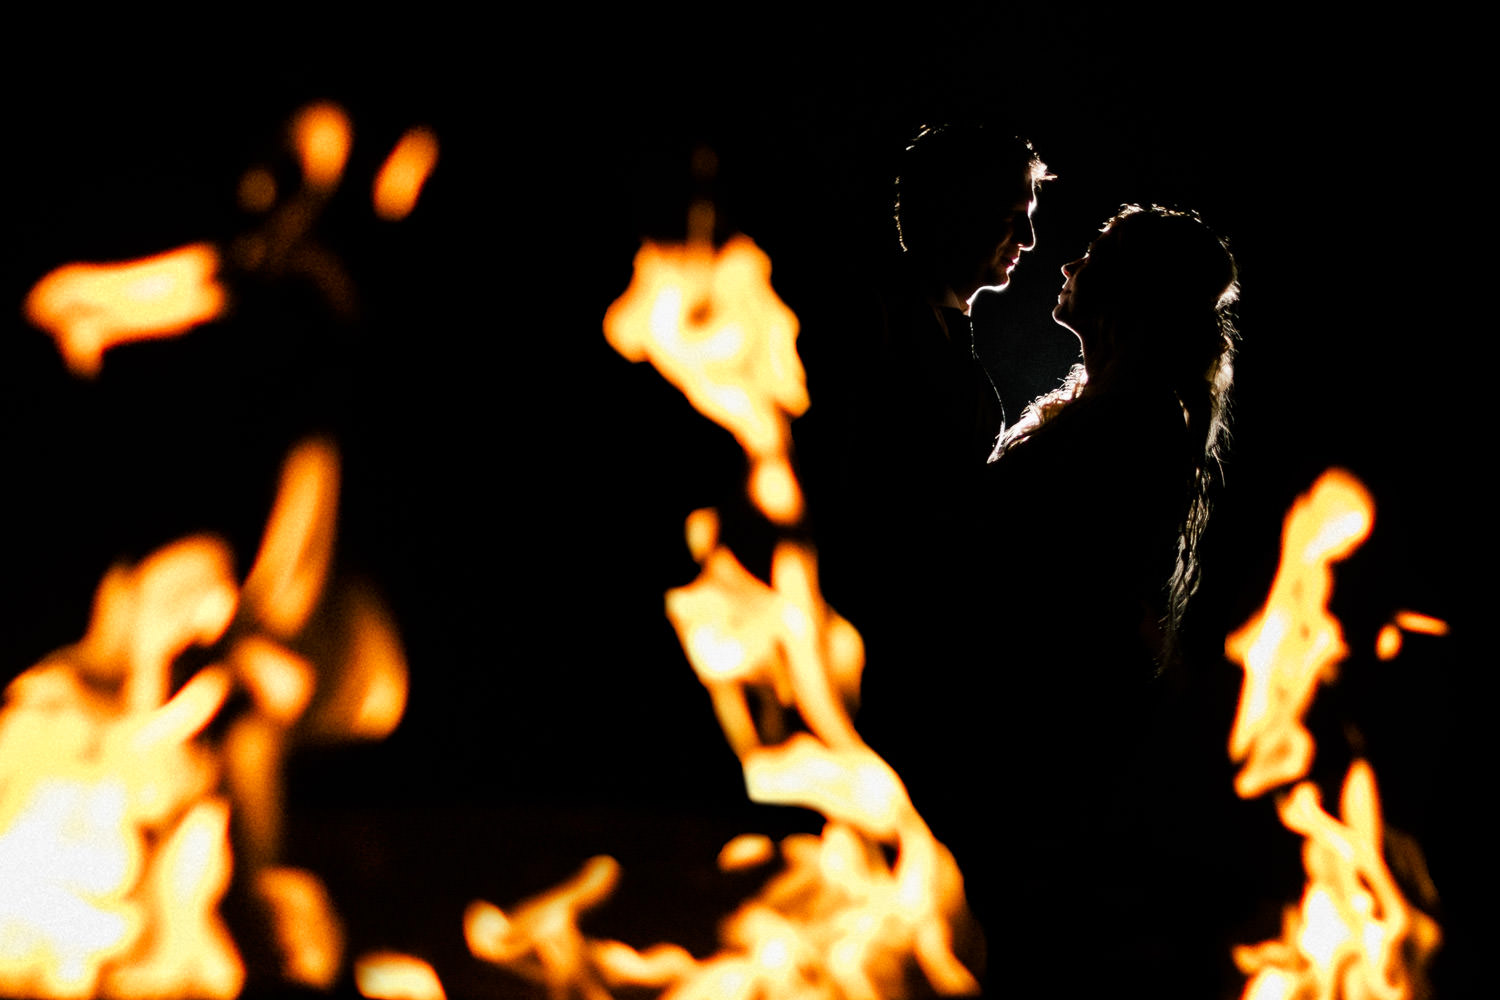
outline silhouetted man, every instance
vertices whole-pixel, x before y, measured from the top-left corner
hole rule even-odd
[[[968,314],[970,302],[985,289],[1004,289],[1024,252],[1036,242],[1031,221],[1038,185],[1049,174],[1027,141],[980,126],[924,128],[903,155],[896,187],[894,252],[845,288],[838,317],[810,325],[799,342],[807,371],[812,408],[798,427],[798,445],[819,540],[831,573],[851,576],[854,614],[877,582],[886,583],[894,569],[930,573],[925,564],[949,554],[934,550],[935,537],[963,531],[976,481],[1004,423],[1004,411],[993,382],[976,356]],[[1011,404],[1017,412],[1029,399]]]
[[[923,129],[902,157],[896,192],[896,229],[889,258],[866,274],[876,287],[850,281],[837,318],[808,326],[799,342],[807,369],[812,408],[795,429],[826,595],[863,632],[868,653],[860,731],[900,769],[949,762],[928,737],[941,731],[940,711],[988,668],[981,647],[982,610],[977,601],[975,532],[983,529],[976,504],[981,473],[1002,426],[1004,412],[993,382],[975,355],[968,305],[983,289],[1002,289],[1035,238],[1031,222],[1037,186],[1048,174],[1028,142],[980,126]]]
[[[887,330],[894,361],[924,356],[939,332],[953,355],[946,373],[932,372],[928,387],[944,395],[969,395],[965,382],[973,382],[975,451],[987,458],[1004,423],[1004,412],[993,384],[977,361],[968,317],[971,303],[982,290],[1004,290],[1023,253],[1036,244],[1031,219],[1039,183],[1050,175],[1027,141],[978,127],[965,127],[924,128],[906,151],[897,185],[895,224],[904,256],[892,298],[905,297],[906,316]],[[936,322],[927,322],[913,300],[918,300]],[[1030,400],[1017,400],[1010,404],[1017,409]],[[936,379],[946,377],[948,393]]]

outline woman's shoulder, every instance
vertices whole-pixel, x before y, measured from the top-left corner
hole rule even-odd
[[[1063,508],[1107,502],[1121,507],[1154,506],[1177,498],[1189,439],[1181,409],[1172,396],[1164,400],[1136,394],[1103,394],[1082,396],[1064,405],[1028,435],[1011,444],[985,471],[993,494],[1044,493]]]

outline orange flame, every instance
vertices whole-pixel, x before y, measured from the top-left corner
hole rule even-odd
[[[578,915],[602,903],[612,892],[619,878],[619,864],[605,855],[590,859],[572,879],[517,906],[511,916],[492,904],[482,901],[473,902],[464,915],[464,933],[471,952],[478,958],[506,966],[532,980],[544,983],[555,996],[566,996],[571,988],[586,998],[609,997],[587,957],[591,946],[577,926]]]
[[[202,242],[134,261],[111,264],[68,264],[49,273],[34,286],[24,304],[25,313],[32,323],[52,334],[71,372],[80,376],[95,376],[100,369],[104,351],[119,344],[173,336],[219,317],[225,309],[226,294],[216,277],[221,262],[216,249]]]
[[[577,927],[577,913],[608,896],[618,869],[608,858],[595,859],[572,881],[523,905],[514,919],[490,903],[474,903],[465,918],[472,953],[547,985],[553,995],[605,999],[610,985],[667,987],[663,1000],[757,1000],[761,998],[875,998],[907,994],[912,965],[940,995],[974,994],[979,983],[954,953],[954,927],[968,919],[959,870],[950,852],[933,838],[894,771],[862,741],[851,720],[863,665],[863,645],[856,629],[826,606],[818,589],[815,553],[807,545],[784,539],[774,547],[769,584],[749,573],[718,539],[718,514],[706,508],[687,517],[686,543],[703,570],[693,583],[668,592],[665,606],[690,662],[709,692],[726,737],[741,761],[751,799],[819,808],[829,819],[821,837],[793,836],[781,843],[786,867],[722,925],[722,951],[700,962],[673,944],[638,951],[620,942],[588,939]],[[702,411],[734,433],[753,464],[747,489],[763,515],[788,526],[801,519],[801,497],[788,460],[788,419],[808,406],[795,346],[796,320],[771,292],[766,256],[741,236],[715,257],[706,242],[669,249],[648,244],[637,257],[633,284],[605,315],[605,333],[613,346],[631,360],[648,359]],[[746,835],[729,842],[718,857],[725,870],[760,865],[773,854],[769,839]],[[789,735],[793,711],[810,731]]]
[[[1245,667],[1244,685],[1229,743],[1230,759],[1244,763],[1234,782],[1237,794],[1249,799],[1304,775],[1311,761],[1314,743],[1301,722],[1320,680],[1332,682],[1347,651],[1339,622],[1325,608],[1332,588],[1331,563],[1346,556],[1368,536],[1373,518],[1373,503],[1363,486],[1346,472],[1329,470],[1290,509],[1284,527],[1281,560],[1267,600],[1260,612],[1225,641],[1226,656]]]
[[[286,981],[328,991],[335,985],[342,963],[344,944],[343,931],[334,915],[332,903],[322,882],[309,872],[285,867],[268,867],[257,876],[255,890],[270,910],[277,947],[283,957],[281,972]]]
[[[1446,622],[1430,616],[1410,611],[1398,611],[1395,616],[1395,624],[1401,628],[1408,631],[1436,636],[1444,636],[1448,634],[1449,628]]]
[[[89,638],[30,669],[11,684],[0,718],[0,870],[10,875],[0,909],[0,994],[158,996],[174,991],[212,997],[235,996],[244,977],[238,956],[214,910],[230,871],[227,802],[211,794],[218,774],[213,757],[193,740],[223,704],[230,687],[223,668],[205,667],[168,701],[165,697],[166,666],[194,637],[221,633],[228,621],[216,613],[205,623],[201,602],[187,600],[187,582],[197,579],[217,590],[213,572],[220,561],[209,540],[195,538],[157,554],[134,573],[115,569],[101,586]],[[119,627],[132,615],[164,616],[150,641],[134,642]]]
[[[377,1000],[445,1000],[445,993],[433,969],[427,962],[415,957],[392,952],[378,952],[363,956],[355,964],[356,985],[362,995]]]
[[[1376,652],[1378,657],[1383,660],[1390,660],[1400,653],[1403,643],[1401,630],[1436,636],[1445,636],[1449,631],[1447,623],[1439,619],[1419,613],[1407,611],[1398,611],[1394,617],[1394,621],[1383,626],[1377,635]]]
[[[805,377],[794,345],[799,322],[771,288],[769,259],[748,237],[736,236],[716,253],[707,241],[675,246],[646,243],[637,255],[631,285],[606,313],[603,330],[611,346],[632,361],[649,360],[698,410],[732,432],[750,458],[752,497],[768,518],[785,525],[801,517],[803,500],[787,459],[790,418],[802,414],[808,406]]]
[[[1303,835],[1308,882],[1300,906],[1284,910],[1282,938],[1233,950],[1235,962],[1250,978],[1243,1000],[1407,1000],[1424,992],[1424,970],[1441,937],[1435,921],[1406,904],[1382,855],[1382,825],[1373,772],[1364,761],[1355,761],[1346,777],[1341,798],[1341,823],[1322,810],[1317,785],[1303,780],[1278,798],[1277,811],[1287,828]],[[1230,743],[1231,757],[1247,761],[1236,779],[1236,792],[1247,798],[1304,777],[1311,762],[1313,743],[1301,721],[1319,679],[1333,681],[1338,663],[1346,653],[1339,624],[1326,610],[1332,583],[1329,562],[1344,557],[1364,540],[1371,528],[1373,505],[1363,486],[1346,473],[1330,469],[1293,506],[1286,517],[1281,564],[1264,609],[1226,642],[1226,652],[1245,666],[1246,677]],[[1447,625],[1427,616],[1401,611],[1395,621],[1403,627],[1442,635]],[[1377,637],[1376,654],[1388,659],[1399,651],[1400,633],[1390,624]]]
[[[337,487],[337,459],[330,445],[316,441],[300,445],[289,457],[261,551],[243,588],[236,586],[226,544],[205,535],[170,544],[133,567],[114,567],[100,584],[87,634],[11,682],[0,715],[0,923],[0,993],[8,995],[153,997],[238,995],[245,974],[238,955],[216,911],[232,870],[228,826],[234,808],[249,879],[274,921],[288,980],[330,986],[342,957],[341,935],[326,896],[311,876],[270,866],[280,842],[280,769],[292,726],[309,713],[313,729],[347,718],[346,736],[387,733],[404,702],[405,666],[394,633],[368,598],[356,599],[346,625],[351,666],[323,698],[315,665],[282,644],[297,638],[321,595],[328,564]],[[171,693],[170,668],[190,646],[212,650],[217,658]],[[224,712],[236,687],[248,692],[248,705],[229,719],[220,751],[197,739]]]
[[[863,644],[855,628],[825,605],[817,591],[815,556],[807,546],[783,542],[773,552],[771,587],[747,572],[728,549],[717,544],[717,513],[706,509],[691,514],[687,524],[689,546],[702,563],[702,573],[692,584],[667,593],[667,613],[700,680],[709,689],[717,714],[733,748],[740,754],[762,742],[751,716],[747,690],[755,686],[768,690],[776,703],[787,707],[795,701],[811,729],[831,745],[850,746],[860,742],[847,712],[857,701],[863,662]]]
[[[383,219],[394,221],[405,218],[413,211],[424,184],[436,165],[438,150],[436,136],[428,129],[416,128],[405,132],[378,172],[374,184],[372,197],[376,214]]]
[[[315,440],[295,448],[284,464],[276,503],[269,517],[264,540],[242,588],[247,604],[255,608],[259,624],[274,635],[287,638],[303,626],[323,588],[332,551],[337,512],[338,457],[330,445]]]
[[[1407,905],[1383,859],[1381,819],[1373,772],[1364,761],[1355,761],[1345,779],[1340,806],[1342,823],[1321,810],[1319,791],[1309,782],[1301,782],[1278,802],[1278,812],[1288,828],[1305,836],[1304,859],[1309,878],[1300,906],[1285,909],[1283,938],[1233,950],[1240,971],[1252,976],[1244,994],[1245,1000],[1276,998],[1402,1000],[1418,995],[1419,973],[1439,944],[1440,932],[1434,920]]]
[[[301,163],[304,177],[309,185],[318,189],[331,189],[337,185],[342,175],[352,141],[352,128],[347,114],[337,105],[330,102],[320,102],[308,106],[298,113],[291,124],[291,140]]]

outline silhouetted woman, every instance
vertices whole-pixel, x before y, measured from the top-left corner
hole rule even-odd
[[[1235,334],[1226,309],[1237,298],[1236,266],[1224,243],[1192,213],[1128,206],[1109,221],[1084,257],[1068,264],[1053,318],[1081,341],[1083,361],[1059,390],[1036,401],[1003,437],[989,466],[982,551],[991,608],[983,623],[993,640],[985,672],[958,703],[951,784],[966,788],[967,802],[993,804],[993,820],[975,823],[954,786],[933,797],[935,831],[953,847],[990,940],[991,982],[1002,959],[996,946],[1028,955],[1030,987],[1066,987],[1060,995],[1108,995],[1088,989],[1107,951],[1122,961],[1146,960],[1153,944],[1148,901],[1159,898],[1162,840],[1151,816],[1165,768],[1132,765],[1160,752],[1147,747],[1159,704],[1152,678],[1160,671],[1197,580],[1197,550],[1224,432]],[[1115,926],[1112,945],[1073,939]]]
[[[1021,582],[1015,600],[1055,607],[1057,615],[1110,631],[1133,662],[1146,653],[1161,663],[1172,654],[1187,602],[1198,585],[1198,544],[1209,514],[1209,499],[1225,434],[1236,335],[1228,310],[1239,294],[1234,259],[1223,242],[1192,213],[1127,205],[1105,225],[1085,256],[1064,266],[1065,283],[1052,316],[1082,344],[1083,361],[1059,390],[1034,402],[1001,441],[992,465],[991,515],[997,525],[996,557],[1051,593]],[[1126,634],[1140,639],[1132,656]]]

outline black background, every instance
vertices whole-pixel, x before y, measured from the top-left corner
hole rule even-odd
[[[744,806],[737,768],[662,613],[661,593],[693,577],[680,529],[688,510],[731,503],[742,470],[736,446],[653,373],[613,355],[599,329],[643,236],[680,239],[690,196],[713,196],[722,232],[744,231],[771,255],[778,292],[796,310],[829,300],[847,263],[887,238],[891,164],[917,124],[978,116],[1030,137],[1055,172],[1035,215],[1039,241],[992,312],[1047,339],[1059,272],[1122,201],[1192,206],[1231,240],[1241,266],[1243,347],[1234,454],[1210,552],[1201,613],[1227,631],[1259,605],[1275,565],[1282,512],[1327,466],[1343,465],[1362,477],[1378,501],[1375,535],[1338,578],[1337,602],[1355,652],[1316,734],[1332,760],[1354,724],[1381,778],[1390,820],[1422,840],[1443,898],[1449,943],[1437,973],[1447,986],[1468,978],[1467,876],[1475,695],[1474,610],[1490,576],[1479,412],[1484,314],[1481,191],[1467,152],[1475,100],[1458,47],[1465,24],[1218,15],[1178,24],[1159,12],[1038,12],[979,6],[815,22],[800,8],[551,17],[525,25],[253,23],[135,47],[120,36],[71,45],[11,74],[6,299],[13,304],[0,358],[6,492],[3,669],[10,676],[80,635],[102,571],[196,530],[222,533],[248,565],[288,446],[309,432],[332,433],[345,456],[339,567],[385,595],[406,643],[413,683],[406,721],[379,747],[305,750],[292,764],[293,849],[348,894],[352,945],[452,948],[459,925],[413,928],[445,892],[509,901],[553,883],[595,850],[616,853],[628,872],[608,930],[641,945],[666,935],[704,946],[711,921],[745,886],[693,882],[678,869],[707,866],[720,833],[807,827],[808,819]],[[234,203],[239,176],[259,163],[296,185],[283,134],[289,116],[315,98],[341,102],[355,123],[353,157],[313,237],[339,257],[358,291],[355,315],[339,316],[307,278],[231,274],[232,312],[183,338],[114,349],[92,382],[69,377],[49,340],[19,314],[27,289],[60,263],[130,259],[203,239],[223,243],[259,224]],[[442,158],[413,217],[388,224],[370,212],[369,181],[402,130],[420,123],[437,131]],[[1451,621],[1449,640],[1414,639],[1391,665],[1369,655],[1375,629],[1400,607]],[[1281,871],[1261,906],[1290,900],[1298,877],[1292,836],[1273,832],[1266,801],[1240,804],[1249,826],[1287,841],[1244,867]],[[1227,732],[1239,671],[1211,658],[1198,669],[1224,672],[1203,727]],[[717,179],[694,182],[688,161],[699,146],[717,153]],[[440,962],[449,983],[501,985]],[[433,852],[441,877],[415,873]]]

